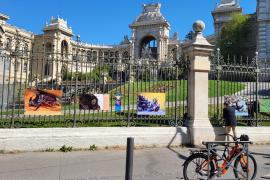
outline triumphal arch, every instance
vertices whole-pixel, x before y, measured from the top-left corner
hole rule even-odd
[[[169,36],[170,30],[170,25],[160,11],[161,4],[147,4],[149,5],[143,4],[143,11],[130,26],[132,33],[132,38],[131,36],[132,43],[131,47],[132,51],[132,56],[137,59],[140,58],[145,59],[149,58],[150,59],[156,59],[164,62],[168,55]]]

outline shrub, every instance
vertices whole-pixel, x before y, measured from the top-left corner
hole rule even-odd
[[[52,148],[49,148],[45,149],[45,152],[54,152],[54,149]]]
[[[90,145],[89,150],[92,151],[93,151],[97,150],[97,146],[94,144],[92,145]]]
[[[72,151],[72,146],[69,146],[63,145],[60,149],[61,152],[68,152]]]

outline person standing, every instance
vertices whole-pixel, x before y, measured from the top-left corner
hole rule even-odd
[[[235,114],[235,110],[236,110],[232,103],[228,101],[225,101],[224,103],[223,116],[225,123],[225,130],[228,135],[231,131],[232,129],[233,135],[236,138],[237,137],[236,132],[236,127],[237,123]]]

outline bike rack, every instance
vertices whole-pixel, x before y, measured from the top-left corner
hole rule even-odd
[[[221,168],[215,176],[217,176],[226,168],[232,167],[235,171],[234,165],[233,167],[232,161],[233,163],[237,157],[238,158],[242,153],[249,154],[248,147],[249,144],[253,144],[252,143],[251,141],[203,141],[202,144],[206,146],[207,150],[208,162],[208,179],[212,179],[214,177],[209,177],[211,176],[210,171],[210,155],[213,154],[217,155],[222,161],[226,160],[224,157],[217,153],[216,147],[218,146],[222,146],[232,144],[240,144],[242,145],[242,149],[235,157],[234,155],[230,161],[230,163],[226,164],[226,166]],[[247,173],[247,175],[246,179],[248,180],[249,176],[249,173]],[[249,161],[247,157],[247,165],[249,166],[249,162],[248,161]],[[242,172],[241,174],[245,177],[245,176]],[[240,178],[236,178],[234,179],[238,179]],[[231,178],[229,179],[231,180]]]

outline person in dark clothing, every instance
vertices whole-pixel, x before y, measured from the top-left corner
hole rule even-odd
[[[234,106],[229,102],[225,102],[224,105],[225,106],[223,110],[223,116],[225,123],[225,130],[228,135],[231,131],[232,129],[234,137],[238,137],[236,135],[236,127],[237,123],[235,114],[235,110],[236,110]]]

